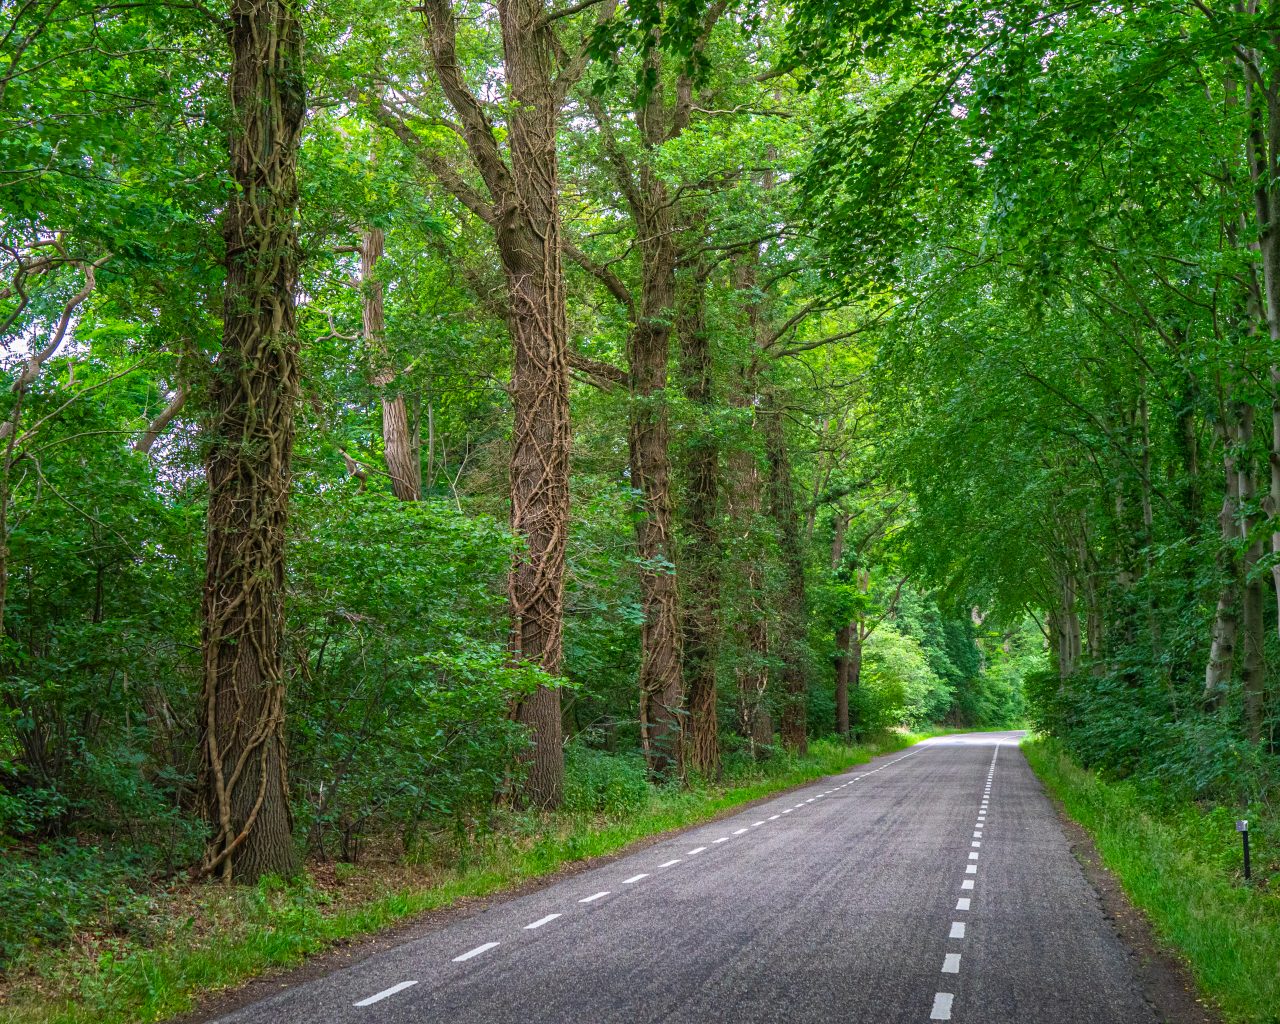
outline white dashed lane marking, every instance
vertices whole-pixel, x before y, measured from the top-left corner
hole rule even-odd
[[[759,827],[778,818],[858,781],[912,755],[908,754],[874,770],[847,780],[840,785],[816,795],[770,816],[734,831],[733,835],[741,835],[753,828]],[[417,984],[417,980],[407,980],[355,1003],[356,1007],[369,1006]],[[500,945],[499,941],[489,941],[452,958],[452,962],[465,962]],[[551,913],[524,926],[524,930],[536,930],[563,916],[559,913]],[[611,894],[611,890],[603,890],[578,899],[579,904],[588,904],[599,900]],[[635,884],[648,877],[650,873],[639,873],[622,881],[624,885]],[[951,995],[939,993],[938,1000],[945,996],[946,1008],[946,1017],[938,1019],[949,1019]],[[687,851],[686,857],[699,854],[707,850],[709,846],[699,846]],[[659,865],[665,869],[681,862],[683,858],[673,858]],[[730,836],[722,836],[711,842],[717,844],[729,841]],[[965,887],[972,887],[972,882],[965,882]]]
[[[957,899],[956,911],[966,911],[970,909],[971,902],[970,898],[962,897]]]
[[[483,944],[453,958],[453,962],[463,962],[479,955],[499,945],[497,941],[491,941]]]
[[[961,888],[964,890],[970,890],[974,889],[974,880],[967,879],[961,882]]]
[[[930,1020],[950,1020],[953,997],[952,993],[939,992],[935,994],[934,1001],[930,1016]]]
[[[419,983],[415,980],[410,980],[402,982],[355,1003],[353,1005],[357,1007],[363,1007],[371,1005],[396,994]]]
[[[966,925],[962,922],[952,922],[949,938],[956,939],[962,939],[965,937]]]
[[[961,954],[955,953],[947,953],[944,958],[944,962],[941,969],[942,973],[959,974],[960,968]]]

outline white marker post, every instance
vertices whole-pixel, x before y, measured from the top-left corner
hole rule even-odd
[[[1244,879],[1248,882],[1251,878],[1250,848],[1249,837],[1249,825],[1248,820],[1238,820],[1236,823],[1236,829],[1242,835],[1243,851],[1243,863]]]

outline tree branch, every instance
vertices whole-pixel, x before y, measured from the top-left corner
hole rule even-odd
[[[159,436],[180,412],[183,407],[188,396],[188,390],[184,387],[180,386],[164,410],[151,422],[146,430],[135,443],[134,450],[140,453],[148,455]]]

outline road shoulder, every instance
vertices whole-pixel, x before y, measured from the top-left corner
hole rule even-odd
[[[1098,898],[1106,919],[1132,959],[1133,973],[1158,1018],[1166,1024],[1223,1024],[1224,1019],[1213,1005],[1201,996],[1187,965],[1158,939],[1149,920],[1143,912],[1132,905],[1115,875],[1105,866],[1088,831],[1068,815],[1063,804],[1036,775],[1037,780],[1057,815],[1072,853]]]

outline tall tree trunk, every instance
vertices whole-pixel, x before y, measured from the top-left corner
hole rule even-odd
[[[1269,472],[1269,491],[1265,510],[1276,525],[1270,534],[1270,545],[1272,554],[1276,559],[1273,563],[1271,571],[1277,606],[1277,625],[1280,630],[1280,517],[1280,451],[1280,367],[1271,367],[1270,374],[1272,387],[1271,404],[1271,445],[1268,458]]]
[[[755,452],[740,444],[730,451],[727,459],[730,484],[727,497],[727,519],[735,528],[728,547],[742,553],[743,594],[737,602],[732,627],[739,653],[736,666],[738,733],[750,743],[753,757],[758,756],[757,745],[772,741],[772,727],[762,728],[767,719],[764,708],[769,676],[769,641],[764,589],[765,583],[758,556],[757,522],[762,508],[762,480]],[[754,396],[751,390],[753,382],[749,377],[741,383],[741,392],[732,396],[733,404],[744,412],[751,408]]]
[[[852,649],[855,633],[853,623],[845,623],[835,631],[836,662],[835,711],[836,719],[835,723],[837,734],[846,740],[850,734],[850,714],[849,699],[851,684],[853,677],[853,653]]]
[[[1246,152],[1254,195],[1254,217],[1262,269],[1262,294],[1253,299],[1254,313],[1261,313],[1273,351],[1280,343],[1280,97],[1274,85],[1276,69],[1274,60],[1267,62],[1260,55],[1262,77],[1258,65],[1241,60],[1249,128],[1246,138]],[[1245,555],[1243,613],[1246,648],[1244,658],[1244,708],[1247,733],[1251,739],[1261,740],[1263,721],[1267,713],[1261,634],[1254,638],[1255,614],[1261,618],[1261,590],[1250,570],[1261,556],[1261,539],[1255,544],[1250,544]],[[1270,502],[1280,504],[1280,409],[1273,397],[1273,426],[1270,459]],[[1280,566],[1273,568],[1278,614],[1280,610]],[[1271,548],[1280,554],[1280,535],[1272,531]],[[1273,386],[1280,377],[1280,372],[1274,364],[1271,368]],[[1229,104],[1235,102],[1236,92],[1233,84],[1229,91]],[[1241,461],[1249,457],[1242,451]]]
[[[804,564],[800,533],[801,526],[794,499],[794,481],[786,440],[780,393],[773,389],[767,396],[760,416],[769,470],[770,511],[778,534],[784,574],[781,634],[779,638],[783,689],[780,728],[781,741],[787,748],[803,754],[807,749],[807,669],[805,657],[806,605]]]
[[[1064,680],[1074,675],[1079,666],[1081,650],[1080,623],[1076,598],[1077,587],[1075,578],[1070,571],[1063,569],[1059,581],[1059,609],[1055,619],[1057,627],[1058,649],[1058,666],[1060,678]]]
[[[1216,562],[1217,574],[1220,587],[1211,634],[1211,646],[1206,671],[1202,702],[1208,708],[1219,707],[1223,701],[1234,670],[1238,624],[1237,610],[1239,587],[1239,568],[1234,546],[1238,531],[1239,476],[1236,470],[1236,456],[1232,441],[1234,431],[1225,427],[1221,432],[1224,446],[1225,495],[1219,517],[1221,536]]]
[[[846,671],[847,681],[846,690],[851,696],[857,694],[861,681],[861,674],[866,640],[869,635],[860,616],[850,627],[849,654]],[[847,735],[856,738],[857,732],[857,725],[850,712],[850,721],[846,730]]]
[[[1246,403],[1240,403],[1236,418],[1238,452],[1236,461],[1239,480],[1239,535],[1246,545],[1242,565],[1242,599],[1241,603],[1243,711],[1247,738],[1256,742],[1261,739],[1265,696],[1264,621],[1264,600],[1261,579],[1254,570],[1262,556],[1263,544],[1260,534],[1255,535],[1253,519],[1248,510],[1254,507],[1257,485],[1253,459],[1249,451],[1253,437],[1253,408]]]
[[[452,0],[423,0],[433,65],[444,94],[455,111],[469,157],[488,191],[487,198],[476,191],[385,105],[373,104],[373,112],[466,206],[492,228],[506,283],[506,315],[513,351],[510,392],[514,418],[510,465],[511,524],[525,544],[514,560],[508,586],[512,656],[558,676],[562,668],[565,552],[569,515],[569,459],[571,440],[568,401],[567,329],[561,247],[556,131],[566,83],[554,79],[554,25],[542,0],[497,0],[496,7],[503,45],[503,73],[510,95],[505,124],[506,156],[484,105],[465,81],[457,51],[457,16]],[[546,808],[559,804],[562,795],[564,767],[559,690],[542,686],[516,704],[512,715],[529,729],[534,744],[526,759],[525,802]]]
[[[512,97],[509,139],[513,200],[523,214],[498,220],[496,236],[505,271],[509,303],[508,322],[514,351],[511,393],[515,413],[510,469],[513,531],[527,542],[509,577],[514,654],[557,676],[562,669],[565,553],[569,515],[569,459],[571,440],[568,398],[567,325],[561,250],[556,136],[560,99],[554,88],[552,42],[543,4],[537,0],[500,0],[497,6],[502,30],[506,78]],[[531,803],[548,807],[560,804],[563,786],[562,728],[558,690],[542,687],[518,705],[515,717],[530,728],[535,742],[524,793]]]
[[[206,469],[208,488],[206,579],[203,598],[204,646],[202,776],[205,812],[213,835],[202,868],[248,882],[268,873],[289,874],[297,868],[286,776],[283,591],[287,503],[299,375],[294,300],[297,283],[297,156],[305,108],[301,30],[293,5],[285,0],[233,0],[228,31],[232,54],[230,158],[236,190],[229,198],[223,228],[226,245],[223,345],[214,376]]]
[[[682,465],[684,480],[684,521],[688,536],[681,561],[681,584],[684,676],[688,710],[686,766],[709,778],[718,777],[720,770],[717,705],[717,663],[720,639],[721,548],[717,520],[720,481],[718,437],[711,420],[714,412],[713,368],[709,334],[705,317],[705,281],[691,275],[682,283],[677,328],[680,345],[680,366],[686,395],[698,421],[690,435]]]
[[[849,702],[850,644],[852,636],[852,622],[843,622],[835,631],[834,641],[835,651],[835,728],[838,735],[847,739],[849,734]],[[833,525],[833,535],[831,559],[831,570],[834,577],[839,571],[843,561],[844,540],[849,521],[849,515],[838,512]]]
[[[640,493],[645,511],[636,524],[637,549],[641,565],[641,590],[644,615],[639,686],[641,739],[651,775],[660,779],[680,771],[683,687],[677,582],[674,570],[668,412],[666,397],[670,336],[675,304],[677,254],[672,203],[648,156],[667,138],[660,76],[636,115],[647,154],[640,167],[638,195],[632,205],[642,263],[641,300],[637,320],[628,337],[630,403],[629,410],[629,441],[633,488]]]
[[[410,425],[407,405],[403,394],[391,393],[391,386],[397,376],[385,344],[384,288],[382,283],[377,277],[377,264],[384,251],[385,237],[382,228],[369,228],[364,233],[361,249],[361,278],[363,290],[363,331],[369,357],[373,362],[373,382],[381,400],[384,458],[394,494],[402,501],[419,501],[422,495],[421,461],[416,436]]]

